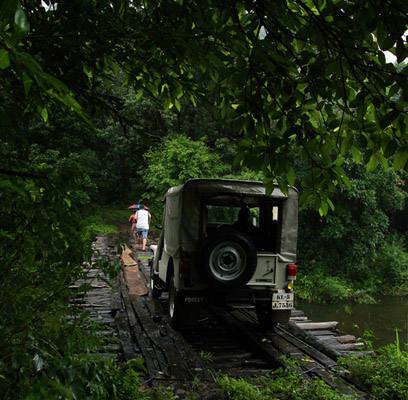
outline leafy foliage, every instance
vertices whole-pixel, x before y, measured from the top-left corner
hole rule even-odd
[[[406,388],[408,384],[408,355],[407,348],[404,350],[400,349],[397,331],[396,344],[390,344],[379,349],[371,349],[372,355],[368,355],[364,357],[353,357],[350,359],[343,359],[342,364],[349,370],[351,374],[370,390],[370,397],[374,399],[407,399]]]
[[[305,285],[300,292],[316,300],[340,300],[357,298],[369,300],[369,296],[357,296],[362,290],[376,292],[383,290],[392,282],[396,282],[394,276],[399,276],[399,285],[408,282],[405,275],[407,268],[404,245],[390,233],[393,229],[391,216],[404,213],[406,194],[398,184],[401,178],[393,171],[384,172],[380,167],[368,174],[362,166],[347,162],[345,166],[350,177],[350,189],[336,190],[336,197],[334,201],[335,211],[324,218],[316,214],[312,209],[304,210],[300,213],[299,258],[301,282]],[[398,259],[391,262],[391,248]]]
[[[2,76],[15,83],[14,93],[28,100],[29,110],[35,110],[46,120],[55,107],[61,104],[86,118],[80,103],[88,109],[103,107],[109,114],[118,116],[115,108],[94,89],[102,84],[109,85],[113,75],[123,71],[122,81],[133,86],[137,97],[144,93],[165,97],[164,108],[181,111],[182,97],[194,104],[200,101],[210,107],[237,132],[242,130],[246,137],[241,142],[237,162],[263,172],[267,183],[277,180],[283,189],[295,180],[294,161],[300,148],[302,158],[309,161],[309,172],[303,181],[304,193],[301,201],[307,203],[314,199],[315,204],[324,215],[330,206],[326,191],[333,191],[336,185],[349,187],[349,181],[342,166],[345,158],[351,157],[364,163],[370,172],[379,164],[388,169],[387,158],[394,157],[393,167],[402,169],[408,159],[406,139],[406,113],[407,69],[387,62],[384,51],[391,51],[399,64],[405,60],[407,51],[405,42],[407,3],[403,0],[385,2],[378,0],[367,3],[352,1],[293,1],[268,4],[248,0],[225,4],[212,0],[204,7],[198,2],[183,3],[176,1],[126,3],[120,0],[105,2],[60,2],[49,0],[46,8],[32,0],[10,0],[2,4],[0,16],[2,23],[0,63]],[[2,113],[6,126],[10,126],[10,117],[3,106]]]
[[[161,199],[170,187],[184,183],[187,179],[204,177],[208,178],[215,177],[219,177],[226,170],[227,166],[221,162],[220,157],[209,149],[202,140],[194,141],[182,135],[174,135],[165,139],[162,144],[146,153],[145,158],[148,166],[143,176],[143,180],[146,188],[143,198],[140,202],[148,202],[152,212],[153,221],[161,222],[162,210]]]

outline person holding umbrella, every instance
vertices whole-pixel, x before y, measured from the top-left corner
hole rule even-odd
[[[135,212],[136,229],[138,241],[138,250],[146,251],[146,247],[149,228],[151,220],[151,215],[147,206],[140,205],[139,209]]]

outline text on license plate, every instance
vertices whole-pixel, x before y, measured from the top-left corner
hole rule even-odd
[[[272,299],[272,309],[293,309],[294,294],[295,293],[274,293]]]

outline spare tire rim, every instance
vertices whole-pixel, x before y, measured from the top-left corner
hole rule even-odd
[[[211,252],[209,258],[209,267],[214,277],[222,281],[230,281],[235,279],[241,275],[245,270],[247,259],[245,252],[237,243],[231,242],[223,242],[215,247]]]

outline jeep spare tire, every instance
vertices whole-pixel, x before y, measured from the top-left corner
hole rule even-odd
[[[255,271],[257,263],[257,255],[255,247],[252,241],[242,233],[232,229],[220,230],[214,232],[204,240],[199,253],[200,269],[205,278],[210,286],[214,287],[223,288],[237,287],[245,285],[251,278]]]

